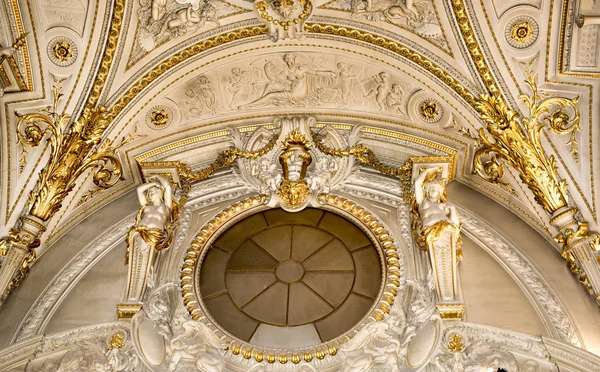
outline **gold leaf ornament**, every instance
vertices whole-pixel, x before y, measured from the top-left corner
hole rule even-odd
[[[481,95],[476,107],[487,127],[479,129],[478,147],[474,156],[474,172],[489,182],[505,185],[501,180],[502,166],[497,160],[494,165],[489,163],[490,157],[503,160],[519,171],[521,180],[526,183],[533,193],[536,201],[550,214],[568,205],[566,182],[560,178],[554,157],[545,155],[540,139],[541,131],[547,124],[550,130],[558,133],[577,130],[579,119],[579,112],[576,105],[577,99],[569,99],[561,97],[550,97],[539,93],[537,86],[537,77],[528,67],[526,82],[532,90],[532,95],[520,95],[529,110],[529,116],[521,119],[517,113],[509,109],[500,95]],[[493,137],[493,141],[488,138],[487,133]],[[563,109],[569,108],[571,114]]]
[[[25,146],[38,146],[46,136],[50,144],[50,160],[40,173],[35,189],[30,192],[29,199],[31,207],[30,214],[44,221],[49,220],[61,207],[62,201],[73,188],[78,177],[90,168],[95,170],[93,181],[98,187],[105,188],[113,186],[121,177],[121,166],[119,158],[115,155],[116,149],[126,143],[125,139],[118,147],[113,147],[108,140],[98,147],[104,131],[109,125],[106,115],[106,108],[102,106],[95,108],[86,107],[80,118],[69,127],[70,115],[64,114],[58,114],[58,102],[62,96],[61,89],[63,80],[55,80],[52,90],[53,94],[53,105],[39,113],[18,114],[17,135],[19,142]]]

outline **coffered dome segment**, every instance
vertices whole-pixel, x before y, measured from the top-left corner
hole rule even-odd
[[[251,197],[229,207],[204,225],[187,251],[182,269],[181,282],[184,301],[193,318],[206,324],[231,344],[232,353],[248,358],[286,363],[288,359],[296,363],[303,359],[307,362],[337,353],[338,346],[361,329],[366,323],[383,320],[393,303],[400,286],[402,268],[394,241],[382,224],[366,210],[350,200],[332,196],[321,196],[322,209],[309,208],[295,214],[265,207],[263,197]]]

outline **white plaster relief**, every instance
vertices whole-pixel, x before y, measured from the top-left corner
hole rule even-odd
[[[326,3],[322,8],[329,9],[340,10],[352,13],[352,17],[366,21],[375,23],[384,21],[406,29],[430,41],[441,48],[447,50],[448,46],[437,17],[435,9],[434,2],[429,0],[416,0],[400,1],[378,0],[367,1],[363,0],[334,0]]]
[[[241,61],[228,63],[215,70],[208,70],[188,81],[167,96],[174,101],[181,103],[182,116],[188,120],[213,116],[242,109],[255,109],[271,107],[299,107],[350,108],[398,115],[407,118],[407,99],[417,88],[393,72],[376,68],[357,59],[329,54],[310,52],[300,53],[274,53],[258,55]]]
[[[582,28],[578,35],[577,62],[577,66],[584,67],[598,68],[598,54],[600,51],[598,45],[598,41],[600,34],[600,25],[590,25]]]
[[[76,32],[82,37],[83,33],[88,6],[91,2],[83,0],[43,0],[39,3],[40,13],[42,17],[45,28],[47,30],[53,27],[66,27]]]
[[[140,7],[137,12],[138,18],[137,31],[133,49],[127,64],[130,66],[161,45],[171,40],[217,28],[221,25],[220,19],[250,11],[225,1],[215,0],[208,1],[194,0],[139,0]]]

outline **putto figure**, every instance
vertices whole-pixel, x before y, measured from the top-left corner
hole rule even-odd
[[[281,173],[277,169],[277,165],[270,162],[268,158],[263,158],[256,162],[252,165],[251,174],[256,177],[260,180],[262,185],[260,189],[261,193],[267,194],[276,191],[281,181],[282,177]]]
[[[159,176],[151,182],[140,186],[137,190],[138,197],[141,207],[136,218],[136,225],[131,228],[126,238],[127,250],[125,263],[129,265],[128,284],[126,296],[126,302],[141,302],[148,283],[151,278],[157,255],[162,250],[168,248],[173,237],[175,211],[178,206],[177,202],[173,200],[172,191],[169,181]]]

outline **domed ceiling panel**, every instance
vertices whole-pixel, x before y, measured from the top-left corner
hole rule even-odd
[[[352,18],[358,19],[370,24],[376,25],[381,27],[383,23],[387,23],[391,26],[395,26],[415,34],[425,39],[435,46],[444,51],[450,53],[445,34],[441,26],[438,10],[434,1],[426,0],[401,2],[381,0],[373,1],[351,0],[331,0],[320,6],[321,9],[331,9],[346,13],[350,13]],[[344,13],[340,18],[346,18]]]
[[[201,297],[210,315],[228,332],[239,339],[267,347],[279,347],[272,344],[273,340],[283,339],[283,331],[290,337],[304,337],[309,328],[318,335],[317,339],[309,338],[307,346],[329,341],[341,335],[367,314],[381,291],[382,283],[381,259],[378,252],[367,235],[350,221],[329,212],[309,208],[301,212],[291,213],[279,209],[269,210],[244,219],[223,232],[208,251],[200,266],[198,282]],[[232,303],[241,314],[235,317],[239,320],[248,319],[247,325],[231,327],[230,314],[233,310]],[[234,248],[228,242],[233,240],[228,237],[234,234],[237,245],[240,230],[243,229],[242,242]],[[220,247],[225,245],[232,247],[225,255]],[[274,223],[266,225],[255,223],[260,219]],[[253,327],[255,331],[249,335],[248,330]],[[218,294],[213,288],[222,288]]]

